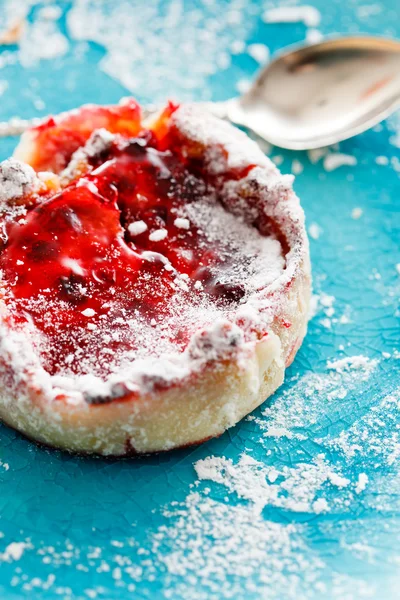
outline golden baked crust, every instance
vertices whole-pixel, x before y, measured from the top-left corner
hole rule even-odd
[[[98,387],[102,402],[88,403],[83,392],[88,389],[82,378],[73,380],[48,373],[22,333],[13,329],[4,303],[0,335],[0,378],[3,384],[0,399],[0,416],[7,423],[35,440],[67,450],[108,455],[120,455],[167,450],[199,442],[221,434],[260,404],[281,385],[286,367],[292,362],[306,332],[311,283],[308,242],[304,226],[304,215],[292,186],[292,177],[282,175],[245,134],[196,107],[188,105],[163,114],[147,126],[163,134],[169,145],[188,161],[196,161],[212,182],[226,210],[240,219],[274,235],[281,244],[286,266],[274,280],[258,287],[226,317],[200,328],[192,336],[185,349],[172,358],[162,355],[141,367],[102,382]],[[22,141],[16,153],[28,162],[35,152],[32,135],[28,133],[29,147]],[[108,384],[128,383],[120,397],[107,398]]]

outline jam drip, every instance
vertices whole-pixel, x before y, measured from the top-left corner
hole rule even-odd
[[[244,224],[238,225],[241,234],[232,239],[233,218],[218,202],[215,191],[196,170],[196,175],[189,170],[182,159],[167,149],[162,149],[153,132],[142,131],[134,138],[127,139],[119,135],[101,153],[88,155],[86,173],[53,197],[30,209],[25,216],[3,224],[7,231],[7,241],[0,255],[0,266],[7,284],[6,300],[16,326],[33,325],[36,332],[34,340],[45,367],[50,373],[91,373],[105,376],[134,359],[184,349],[191,335],[200,327],[210,324],[222,315],[226,316],[244,300],[248,291],[244,281],[258,269],[257,262],[263,259],[265,242],[275,244],[273,250],[280,261],[279,244],[274,240],[267,240]],[[258,236],[254,247],[246,245],[251,236]]]

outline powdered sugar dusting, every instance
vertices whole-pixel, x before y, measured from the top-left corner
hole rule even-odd
[[[338,488],[347,488],[351,482],[334,471],[326,461],[324,455],[318,455],[315,460],[310,463],[301,463],[294,468],[284,467],[280,472],[273,466],[269,466],[244,454],[235,466],[231,460],[223,458],[211,457],[197,462],[194,466],[200,480],[210,480],[224,485],[241,498],[252,502],[255,512],[260,513],[267,505],[284,508],[296,512],[313,512],[317,502],[317,512],[321,512],[321,501],[325,498],[317,496],[324,484],[328,482]],[[330,509],[325,499],[324,510],[327,513]]]
[[[95,42],[105,48],[106,54],[100,62],[100,68],[111,77],[118,80],[125,88],[136,94],[146,94],[147,101],[154,102],[165,101],[165,74],[168,73],[169,88],[181,100],[193,100],[193,90],[202,99],[210,99],[210,87],[206,84],[210,76],[229,67],[231,58],[229,51],[232,44],[244,41],[254,22],[252,7],[241,0],[231,0],[224,9],[224,18],[221,18],[221,7],[215,2],[202,2],[201,8],[190,4],[184,5],[180,2],[171,2],[167,5],[161,0],[155,0],[150,3],[142,3],[139,10],[133,10],[130,3],[107,0],[100,3],[95,0],[76,0],[67,15],[67,24],[70,35],[74,40]],[[179,53],[175,45],[179,38]],[[160,15],[163,15],[161,26]]]
[[[340,373],[352,371],[357,370],[363,372],[369,372],[375,369],[378,363],[378,359],[371,359],[365,356],[359,355],[361,356],[354,356],[336,360],[332,361],[328,361],[328,369],[334,370]]]
[[[253,291],[268,285],[277,279],[283,272],[285,264],[280,243],[272,237],[261,236],[256,230],[252,232],[248,225],[227,211],[221,206],[203,202],[186,206],[185,213],[193,224],[204,229],[206,239],[214,247],[220,244],[222,231],[227,248],[224,260],[227,264],[226,270],[222,267],[220,281],[240,281],[245,287],[249,286]],[[229,260],[229,256],[235,256],[235,262]]]
[[[268,9],[263,16],[263,20],[267,23],[289,23],[302,22],[309,27],[316,27],[319,25],[321,17],[320,12],[315,7],[308,5],[304,5],[302,6],[286,6]]]
[[[28,165],[14,158],[11,158],[4,161],[0,164],[0,205],[11,201],[15,201],[32,192],[41,185],[34,170]]]
[[[357,158],[351,155],[340,153],[330,153],[325,156],[323,161],[324,169],[327,171],[332,171],[342,166],[355,166],[357,163]]]
[[[175,219],[174,224],[177,227],[181,229],[186,229],[186,230],[190,229],[190,223],[189,219],[179,217]]]
[[[221,353],[230,352],[231,335],[243,341],[237,347],[254,342],[249,333],[254,327],[267,331],[274,317],[273,303],[263,294],[254,302],[260,291],[272,284],[278,292],[294,276],[306,250],[302,211],[291,189],[292,178],[281,175],[274,165],[245,134],[196,107],[190,105],[179,108],[172,116],[172,128],[182,138],[199,144],[204,150],[205,167],[211,175],[228,174],[220,194],[226,207],[215,201],[215,193],[183,205],[175,215],[173,232],[164,227],[150,229],[148,239],[155,244],[154,252],[147,251],[142,254],[149,263],[149,271],[140,276],[142,288],[152,294],[151,262],[161,263],[169,274],[167,285],[175,291],[165,314],[155,313],[150,320],[137,311],[133,315],[115,300],[101,309],[107,311],[99,317],[91,314],[84,328],[59,333],[59,340],[67,334],[66,344],[73,348],[58,365],[53,379],[56,395],[64,389],[73,397],[80,393],[94,397],[109,395],[123,383],[128,389],[150,389],[155,379],[170,382],[184,377],[207,360],[216,360]],[[190,235],[194,226],[200,247],[218,252],[219,266],[212,276],[217,279],[216,293],[227,294],[231,299],[229,305],[212,300],[203,285],[192,286],[184,274],[176,273],[158,245],[186,232]],[[86,145],[75,153],[66,172],[79,170],[81,162],[108,149],[116,138],[106,131],[100,130],[93,133]],[[281,225],[291,247],[291,253],[284,259],[280,242],[272,235],[261,235],[251,223],[264,211]],[[35,299],[26,299],[24,309],[45,316],[54,301],[44,293]],[[44,336],[34,334],[34,345],[47,360],[54,361],[55,349]],[[246,188],[261,190],[256,215],[252,204],[241,201],[240,194],[247,195]],[[239,305],[244,309],[247,302],[250,308],[252,327],[247,316],[244,322],[245,331],[239,330],[236,312]],[[208,329],[212,349],[197,345],[193,332]],[[246,177],[229,184],[229,171],[244,168],[251,171]],[[146,222],[127,223],[128,231],[132,230],[134,236],[145,232]],[[71,264],[72,272],[80,276],[79,265]],[[86,294],[91,290],[78,289],[81,284],[77,283],[77,293]],[[115,353],[115,346],[127,348],[123,353]],[[274,303],[280,303],[280,296],[276,293]],[[178,251],[191,253],[189,248]]]
[[[142,544],[133,537],[135,529],[129,529],[126,536],[110,542],[111,554],[106,562],[103,557],[107,554],[105,546],[86,550],[76,545],[50,547],[44,543],[33,549],[26,539],[24,551],[35,553],[46,564],[76,566],[92,573],[102,573],[131,593],[135,593],[135,584],[145,578],[151,580],[162,570],[167,598],[184,597],[205,600],[213,594],[225,599],[255,594],[277,600],[282,598],[282,589],[288,598],[299,598],[304,591],[304,577],[307,577],[307,594],[317,597],[328,589],[332,597],[368,598],[372,588],[355,576],[337,574],[328,556],[316,551],[312,536],[314,525],[325,531],[333,523],[335,539],[339,536],[351,556],[375,550],[361,537],[350,543],[337,518],[342,515],[344,524],[351,522],[352,510],[368,492],[371,484],[365,465],[354,473],[352,460],[364,449],[371,457],[393,463],[400,454],[400,449],[390,440],[387,448],[381,436],[385,427],[385,420],[395,418],[399,397],[392,395],[384,400],[378,411],[371,409],[365,419],[356,423],[349,440],[339,433],[324,439],[312,436],[318,451],[304,454],[305,439],[295,441],[288,453],[282,439],[273,452],[271,440],[252,436],[257,448],[257,460],[251,456],[253,446],[235,458],[213,455],[194,461],[197,479],[183,500],[174,501],[160,509],[164,522],[151,528],[148,538]],[[309,373],[299,379],[293,376],[286,394],[282,395],[258,418],[251,420],[263,431],[278,424],[294,434],[303,425],[309,432],[323,421],[324,405],[320,396],[329,390],[336,391],[328,402],[342,402],[340,388],[357,392],[361,376],[370,377],[374,371],[361,367],[353,372],[334,372]],[[328,451],[335,445],[347,452],[347,463],[337,467]],[[92,585],[87,596],[94,597],[102,590]],[[17,572],[15,578],[16,585],[24,585]],[[368,444],[359,445],[364,436],[369,436]]]
[[[136,221],[128,225],[128,230],[130,234],[130,235],[134,237],[143,233],[148,229],[147,225],[144,221],[140,220],[141,221]]]
[[[65,184],[80,174],[82,168],[86,165],[88,158],[92,158],[104,152],[109,149],[116,137],[115,135],[103,128],[101,128],[94,131],[90,136],[84,146],[75,151],[69,163],[60,175]]]
[[[155,242],[164,240],[168,235],[168,231],[165,229],[160,229],[153,231],[149,236],[149,238],[150,240]]]
[[[18,561],[22,556],[26,548],[30,548],[31,544],[21,541],[23,542],[12,542],[5,548],[4,552],[0,553],[0,561],[10,562],[13,561]]]
[[[273,164],[260,150],[257,144],[248,138],[246,134],[234,128],[228,123],[209,114],[204,118],[204,109],[194,105],[188,104],[179,108],[172,116],[172,123],[184,136],[207,147],[206,164],[211,173],[218,174],[234,169],[239,169],[252,164],[264,167],[267,171],[271,178],[279,176],[279,172]]]
[[[234,459],[214,455],[196,461],[194,465],[198,480],[183,502],[174,502],[163,511],[169,523],[159,528],[154,537],[154,546],[173,587],[172,596],[197,589],[194,597],[203,600],[216,589],[221,598],[231,598],[238,594],[255,592],[269,598],[281,598],[283,588],[288,598],[299,598],[305,585],[297,580],[297,574],[312,573],[307,584],[307,591],[317,597],[329,587],[332,597],[342,598],[348,589],[349,597],[369,597],[366,583],[350,577],[344,578],[333,573],[327,583],[326,564],[320,553],[316,559],[312,547],[305,544],[309,530],[310,518],[296,520],[296,515],[306,513],[319,517],[329,514],[350,514],[350,507],[368,490],[369,478],[363,469],[354,477],[330,462],[328,452],[305,453],[307,436],[295,438],[299,429],[309,432],[323,420],[324,404],[321,400],[322,393],[331,402],[341,402],[347,393],[358,390],[360,382],[369,378],[377,367],[375,361],[349,356],[349,362],[360,365],[357,371],[309,373],[299,379],[294,377],[288,390],[266,409],[260,418],[249,417],[261,430],[286,429],[298,445],[285,446],[281,441],[274,451],[269,440],[265,440],[265,455],[257,448],[257,459],[252,457],[253,446]],[[285,513],[285,524],[272,518],[276,509]],[[329,447],[329,440],[313,438],[320,448]],[[274,561],[264,559],[267,553],[270,559],[272,547]]]
[[[167,259],[162,254],[147,252],[149,263],[155,260],[163,260],[165,268],[171,275],[171,285],[175,291],[166,312],[155,314],[151,321],[138,311],[132,315],[117,303],[108,307],[106,316],[95,320],[96,326],[85,331],[60,333],[57,339],[62,339],[66,335],[74,348],[71,362],[69,354],[64,364],[59,365],[59,372],[54,379],[55,386],[71,390],[82,390],[93,395],[106,394],[113,385],[121,381],[121,377],[132,385],[151,385],[152,375],[169,380],[186,376],[197,362],[218,358],[218,353],[230,346],[228,331],[237,336],[243,334],[234,326],[236,306],[217,305],[200,285],[189,288],[189,280],[173,270]],[[199,239],[199,248],[213,248],[220,256],[220,265],[217,269],[219,285],[227,289],[238,289],[244,302],[259,289],[275,281],[283,272],[285,264],[280,243],[272,237],[263,236],[211,199],[201,200],[183,206],[179,218],[192,224],[201,235]],[[185,348],[188,338],[197,330],[202,330],[209,327],[211,345],[199,345],[195,336],[189,344],[186,352],[180,354]],[[29,300],[25,308],[37,311],[49,307],[52,301],[43,295],[36,300]],[[54,354],[54,350],[44,339],[34,337],[44,356]],[[168,236],[167,229],[158,229],[149,236],[156,245]],[[123,356],[112,350],[115,344],[131,345],[131,349],[124,352]],[[152,293],[152,279],[143,274],[141,285]],[[88,318],[95,318],[95,312],[91,309],[85,309],[82,314]],[[82,375],[76,376],[71,368],[78,363]],[[104,383],[104,373],[109,373],[109,380]],[[228,318],[228,330],[224,327]],[[264,318],[270,319],[268,311]]]

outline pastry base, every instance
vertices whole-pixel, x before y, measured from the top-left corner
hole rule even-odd
[[[283,382],[286,367],[291,363],[305,336],[309,309],[310,285],[310,266],[307,258],[301,266],[284,300],[281,313],[267,336],[256,344],[245,359],[238,364],[236,360],[214,363],[174,387],[138,397],[97,405],[79,404],[75,406],[61,400],[48,404],[41,395],[37,395],[31,390],[30,395],[12,400],[6,391],[0,397],[0,416],[3,421],[32,439],[51,446],[75,452],[119,456],[168,450],[198,443],[220,435],[271,396]],[[288,328],[278,324],[285,321],[290,322],[292,326]]]

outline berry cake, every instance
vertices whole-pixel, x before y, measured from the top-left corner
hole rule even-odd
[[[57,116],[24,133],[13,157],[0,164],[1,273],[0,370],[0,416],[5,422],[39,442],[73,451],[115,455],[160,451],[196,443],[221,434],[265,400],[283,381],[285,369],[292,361],[305,335],[310,291],[309,253],[303,212],[292,189],[292,176],[283,176],[245,134],[194,105],[169,105],[160,113],[143,120],[137,102],[127,98],[117,106],[102,107],[90,105]]]

